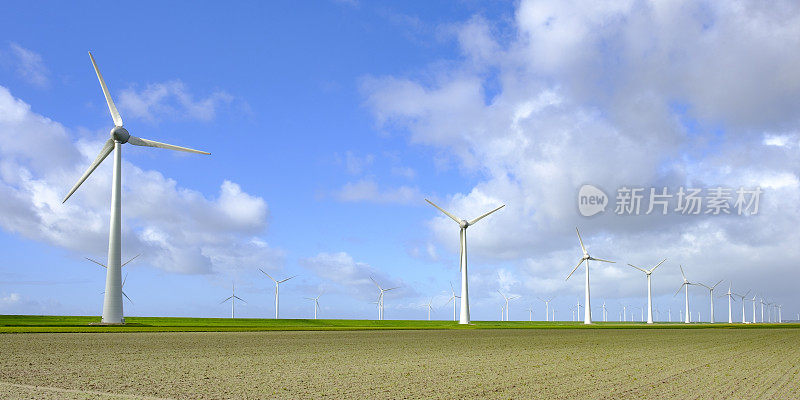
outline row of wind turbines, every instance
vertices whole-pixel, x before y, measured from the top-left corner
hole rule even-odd
[[[127,143],[135,146],[152,147],[208,155],[207,152],[132,136],[123,126],[123,121],[112,99],[103,77],[90,51],[90,59],[105,98],[114,125],[110,132],[110,137],[104,144],[96,158],[65,196],[62,203],[66,202],[113,151],[114,155],[108,249],[106,264],[90,260],[106,268],[106,275],[102,319],[103,324],[124,324],[123,303],[123,296],[131,300],[122,290],[123,282],[121,268],[125,265],[121,261],[121,214],[122,210],[121,193],[121,157],[122,145]],[[472,220],[458,218],[427,199],[425,200],[459,225],[460,243],[460,262],[461,288],[459,297],[450,285],[452,294],[448,302],[453,301],[455,317],[456,309],[456,301],[460,302],[460,324],[470,324],[467,255],[467,228],[499,210],[506,205],[501,205]],[[613,263],[612,261],[591,257],[588,253],[580,235],[576,228],[583,255],[578,264],[567,277],[567,281],[581,265],[585,265],[585,292],[584,323],[592,324],[590,296],[589,261]],[[665,260],[648,270],[630,265],[646,274],[648,287],[648,323],[652,323],[651,275]],[[686,323],[690,322],[688,291],[689,285],[700,285],[708,288],[712,297],[711,310],[713,323],[713,290],[719,283],[712,286],[689,282],[683,274],[683,283],[680,288],[686,288]],[[379,290],[379,296],[376,302],[378,309],[378,319],[384,319],[384,293],[397,288],[383,288],[373,279]],[[276,281],[265,272],[261,271],[275,282],[275,316],[279,318],[279,285],[294,277]],[[231,301],[232,316],[235,316],[235,300],[245,301],[235,295],[235,286],[231,296],[221,302]],[[505,301],[502,311],[508,320],[508,301],[514,298],[501,293]],[[764,302],[762,297],[761,301],[763,321],[764,306],[776,306],[779,314],[782,306]],[[747,294],[741,296],[732,292],[729,287],[729,315],[732,296],[741,297],[743,301]],[[315,317],[319,306],[318,297],[309,299],[314,301]],[[433,308],[432,301],[428,303],[428,315]],[[755,321],[755,297],[753,297],[753,312]],[[549,304],[551,299],[545,302],[549,317]],[[576,313],[581,309],[577,306]]]

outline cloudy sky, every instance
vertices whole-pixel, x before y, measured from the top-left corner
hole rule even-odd
[[[113,125],[86,51],[92,50],[129,131],[135,136],[211,151],[211,157],[123,145],[123,260],[143,254],[127,267],[125,315],[227,316],[231,284],[247,303],[236,310],[243,317],[269,317],[273,310],[272,283],[258,268],[280,278],[299,275],[281,287],[281,315],[298,319],[313,315],[310,298],[323,291],[321,317],[374,318],[377,292],[369,277],[399,289],[386,296],[386,318],[426,318],[425,304],[433,297],[436,318],[450,318],[449,282],[458,283],[458,225],[424,202],[426,197],[467,220],[504,203],[506,207],[468,230],[471,311],[474,319],[498,319],[502,292],[522,297],[512,303],[511,319],[544,318],[544,306],[536,298],[554,297],[557,319],[572,319],[570,309],[583,294],[583,269],[564,281],[582,254],[574,231],[577,225],[591,254],[617,264],[591,263],[592,305],[597,320],[604,300],[613,320],[623,305],[641,308],[646,302],[645,276],[626,263],[648,268],[667,258],[652,278],[659,320],[682,309],[679,264],[690,280],[710,284],[724,280],[715,296],[731,287],[783,304],[785,319],[800,311],[797,268],[800,215],[800,7],[794,2],[519,1],[510,3],[457,2],[242,2],[214,5],[141,3],[109,5],[9,2],[0,18],[0,295],[0,313],[100,315],[105,272],[84,258],[106,259],[112,163],[106,161],[65,205],[60,200],[97,154]],[[580,214],[578,190],[587,183],[607,194],[607,207],[592,217]],[[642,188],[641,212],[616,211],[623,188]],[[737,189],[760,189],[757,212],[737,212]],[[699,189],[700,209],[696,215],[679,210],[679,190]],[[708,320],[709,291],[691,287],[692,310]],[[650,214],[651,188],[671,196]],[[716,298],[717,320],[727,319],[725,298]],[[710,206],[717,199],[730,206],[717,215]]]

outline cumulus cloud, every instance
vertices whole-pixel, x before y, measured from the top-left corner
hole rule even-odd
[[[111,162],[104,162],[67,202],[61,205],[62,197],[94,158],[105,137],[73,142],[64,126],[32,111],[29,105],[14,97],[6,88],[0,87],[0,205],[0,227],[7,231],[74,251],[83,256],[104,254],[107,247],[109,198],[111,179]],[[262,198],[244,192],[237,183],[223,181],[216,196],[209,198],[194,190],[180,187],[177,182],[156,171],[146,170],[123,160],[123,252],[127,254],[143,253],[142,259],[163,270],[184,273],[211,273],[242,268],[256,260],[267,268],[277,268],[282,262],[282,252],[270,246],[258,237],[266,230],[269,208]]]
[[[511,262],[518,281],[502,279],[507,288],[537,293],[580,293],[582,279],[563,281],[580,254],[574,227],[579,225],[592,251],[623,264],[591,266],[597,293],[612,296],[641,295],[642,282],[623,263],[651,263],[668,256],[670,266],[659,271],[665,282],[679,282],[677,264],[691,265],[697,280],[732,279],[735,284],[772,288],[773,294],[791,295],[789,286],[772,278],[785,273],[796,276],[789,260],[798,255],[796,226],[800,219],[798,181],[800,170],[796,135],[800,121],[800,53],[787,50],[800,47],[800,7],[794,2],[781,2],[767,6],[756,2],[657,2],[521,1],[516,12],[512,35],[496,35],[490,21],[475,17],[465,22],[454,37],[463,57],[458,62],[435,63],[423,81],[400,76],[364,77],[361,88],[380,128],[405,133],[411,143],[427,145],[452,155],[464,172],[481,176],[476,184],[450,196],[440,205],[467,219],[503,202],[509,206],[469,229],[471,258]],[[577,189],[587,182],[602,188],[613,197],[621,186],[668,187],[674,192],[678,187],[759,186],[766,188],[758,216],[616,216],[610,211],[592,218],[581,217],[577,210]],[[451,220],[438,216],[429,222],[434,236],[451,254],[458,251],[457,237]],[[656,284],[656,290],[664,295],[674,287]],[[773,251],[790,256],[781,261],[771,256]]]
[[[223,91],[217,91],[204,98],[196,98],[181,80],[174,80],[166,82],[149,84],[139,90],[135,87],[128,88],[119,93],[119,106],[124,114],[145,119],[153,122],[165,119],[185,118],[206,121],[214,119],[220,107],[229,104],[233,101],[233,96]]]
[[[42,88],[49,86],[49,72],[44,63],[41,55],[23,47],[15,43],[10,43],[10,48],[11,52],[15,58],[17,75],[32,85]]]

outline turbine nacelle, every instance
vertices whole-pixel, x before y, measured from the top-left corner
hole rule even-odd
[[[462,219],[458,222],[461,228],[461,229],[465,229],[470,226],[470,223],[467,221]]]
[[[111,138],[121,144],[127,143],[131,135],[129,133],[126,129],[120,126],[115,126],[110,132]]]

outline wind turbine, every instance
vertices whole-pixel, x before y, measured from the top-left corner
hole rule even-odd
[[[764,305],[765,303],[763,297],[760,299],[761,311],[761,322],[764,323]]]
[[[428,321],[432,320],[431,319],[431,312],[433,308],[432,305],[432,299],[433,301],[432,297],[429,302],[426,307],[427,307],[428,311]]]
[[[534,307],[530,306],[526,311],[530,312],[529,313],[529,322],[532,322],[532,318],[533,312],[532,308]]]
[[[114,152],[114,161],[111,197],[111,203],[106,285],[103,307],[102,324],[124,324],[121,282],[121,146],[126,143],[138,146],[153,147],[210,155],[206,152],[158,142],[133,136],[123,127],[123,121],[112,100],[107,87],[90,51],[89,55],[99,81],[115,126],[110,131],[110,137],[106,142],[98,155],[64,198],[62,203],[66,202],[71,196],[112,151]]]
[[[756,317],[756,302],[757,298],[755,294],[754,294],[753,298],[748,301],[751,301],[752,303],[753,317],[752,322],[755,323],[757,322]]]
[[[549,304],[553,299],[552,297],[546,300],[537,297],[537,299],[545,303],[546,307],[546,321],[549,321],[550,314],[549,310]],[[554,316],[553,319],[554,321]]]
[[[731,324],[733,323],[732,314],[732,304],[733,298],[731,297],[735,294],[732,291],[732,283],[729,282],[729,290],[723,295],[728,297],[728,309],[729,313],[728,317],[728,323]]]
[[[456,312],[457,302],[454,300],[460,298],[460,296],[457,296],[454,291],[452,283],[450,281],[451,291],[451,296],[445,304],[445,305],[453,301],[453,321],[456,321]]]
[[[235,295],[235,285],[232,284],[232,296],[231,296],[220,302],[220,304],[221,304],[230,300],[232,305],[231,312],[231,319],[235,318],[235,300],[237,299],[245,303],[247,302]]]
[[[742,323],[747,323],[746,318],[746,309],[745,311],[746,305],[746,296],[749,294],[750,290],[748,290],[744,295],[740,295],[735,293],[733,293],[733,295],[740,298],[742,303]]]
[[[505,317],[505,321],[509,321],[509,301],[520,297],[518,296],[514,296],[508,297],[498,290],[496,291],[504,298],[505,302],[505,311],[506,315]]]
[[[688,288],[690,285],[694,285],[694,283],[691,283],[686,277],[683,270],[682,271],[682,266],[679,265],[683,280],[683,282],[674,296],[676,296],[685,286],[685,323],[690,323],[689,301],[688,294]]]
[[[585,307],[584,324],[592,324],[591,315],[590,296],[589,273],[589,260],[611,263],[615,262],[602,259],[594,258],[589,255],[583,243],[577,227],[576,228],[576,232],[578,236],[583,255],[576,267],[572,270],[565,280],[568,280],[571,275],[585,262],[586,263],[585,270],[586,268],[585,285]]]
[[[383,320],[384,318],[384,293],[398,288],[398,287],[389,288],[387,289],[383,289],[371,276],[370,278],[377,287],[378,287],[379,291],[378,303],[379,311],[379,320]]]
[[[607,322],[607,312],[606,303],[604,299],[602,306],[602,310],[603,320],[605,322]]]
[[[700,283],[698,284],[708,289],[710,292],[710,323],[714,323],[714,307],[713,292],[717,285],[718,285],[724,280],[721,280],[717,282],[717,283],[710,287],[704,284]]]
[[[122,295],[127,299],[128,299],[131,304],[133,304],[133,302],[132,301],[124,291],[124,285],[126,281],[128,275],[127,272],[125,276],[123,279],[120,287]],[[107,266],[93,259],[86,257],[86,259],[102,267],[107,269]],[[120,268],[124,267],[126,265],[140,256],[142,254],[138,254],[127,261],[125,263],[121,264]],[[101,293],[101,294],[105,294],[105,291]]]
[[[275,284],[275,319],[279,319],[279,284],[283,283],[297,276],[297,275],[292,276],[288,278],[281,280],[280,281],[276,280],[263,270],[259,268],[261,272],[272,280]]]
[[[651,275],[654,271],[657,268],[666,261],[666,258],[652,268],[648,270],[629,264],[628,265],[641,271],[645,273],[647,278],[648,302],[647,308],[648,313],[647,324],[653,324],[653,317],[652,300],[651,279]]]
[[[468,285],[467,262],[467,242],[466,231],[468,227],[475,224],[480,220],[506,206],[502,205],[470,221],[458,218],[438,206],[426,198],[425,200],[430,204],[446,215],[460,225],[460,261],[461,283],[461,297],[460,324],[470,324]]]
[[[305,297],[305,299],[310,300],[312,300],[314,303],[314,318],[316,321],[317,317],[317,312],[320,307],[319,306],[319,301],[318,303],[319,298],[322,294],[321,292],[318,296],[313,298],[309,297]]]
[[[500,321],[503,321],[505,310],[505,304],[504,304],[502,305],[501,306],[501,317]]]

